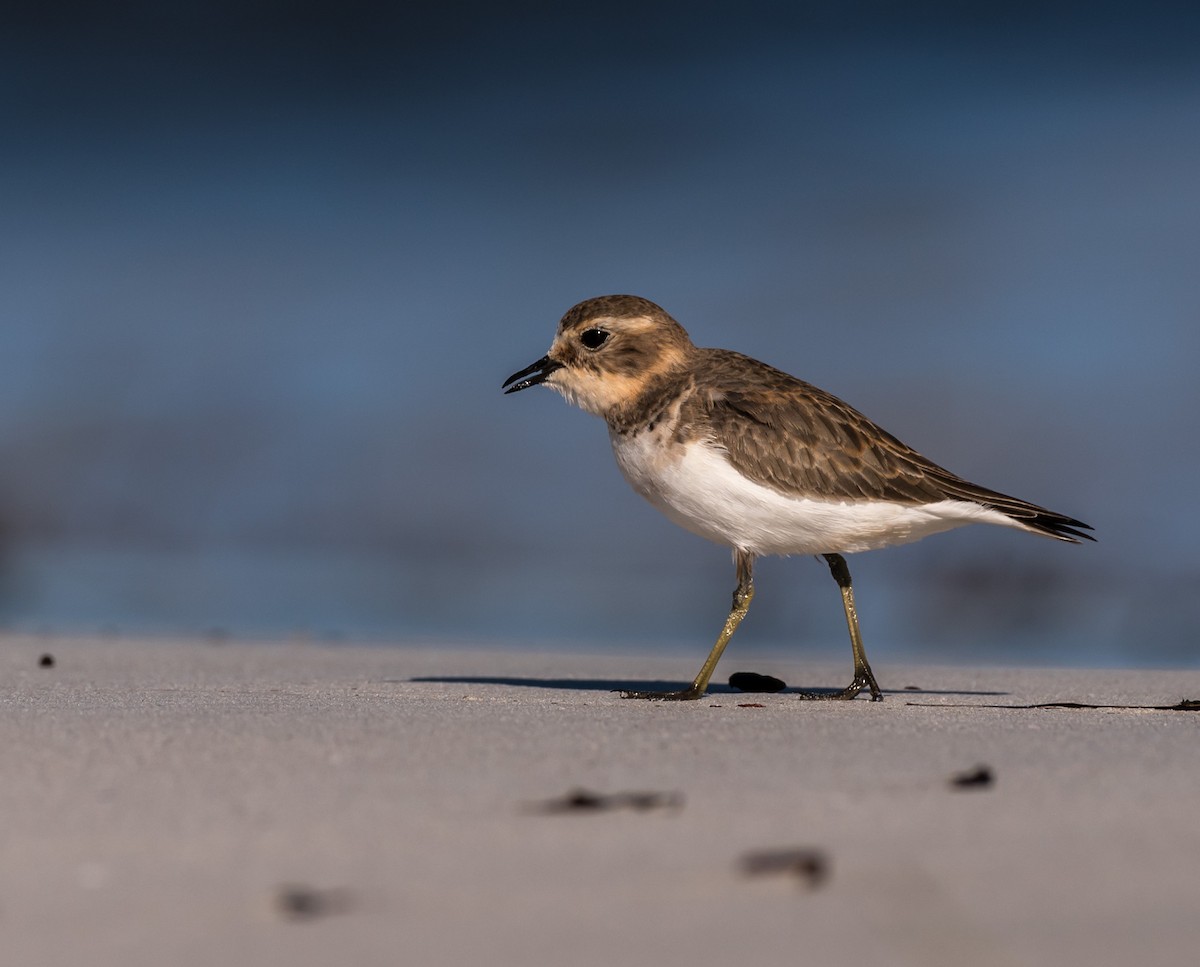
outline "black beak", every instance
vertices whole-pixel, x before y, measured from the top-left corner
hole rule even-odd
[[[506,395],[537,385],[545,381],[549,375],[563,367],[561,363],[551,360],[547,355],[532,364],[507,378],[502,385]]]

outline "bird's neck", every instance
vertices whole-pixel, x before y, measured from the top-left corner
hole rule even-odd
[[[637,395],[610,408],[604,415],[611,432],[622,437],[648,428],[652,429],[666,419],[677,419],[681,402],[689,396],[694,388],[694,380],[687,372],[679,369],[672,369],[656,374],[646,381]]]

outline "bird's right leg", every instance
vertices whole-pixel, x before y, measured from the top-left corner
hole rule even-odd
[[[820,699],[847,700],[855,698],[864,688],[869,689],[872,701],[882,701],[882,694],[867,660],[859,626],[849,570],[843,557],[835,552],[823,555],[841,592],[847,624],[851,640],[854,669],[854,677],[850,685],[836,693],[801,693],[801,699]]]

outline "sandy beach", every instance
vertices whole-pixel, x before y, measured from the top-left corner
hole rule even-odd
[[[449,965],[941,964],[1177,964],[1200,950],[1200,712],[1151,708],[1200,697],[1200,672],[875,667],[887,695],[883,703],[803,703],[792,693],[745,694],[720,685],[706,701],[684,704],[625,702],[611,689],[689,680],[697,658],[300,644],[72,640],[13,636],[0,642],[0,963],[16,965],[398,964]],[[718,672],[759,671],[803,687],[843,685],[843,664],[755,659],[733,653]],[[1146,708],[1011,708],[1052,701]]]

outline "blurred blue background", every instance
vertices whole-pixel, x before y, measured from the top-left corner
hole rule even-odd
[[[740,349],[839,394],[909,443],[966,477],[1084,519],[1101,543],[1077,548],[983,527],[851,559],[870,654],[918,660],[1194,665],[1200,660],[1200,530],[1195,513],[1200,405],[1200,16],[1184,5],[682,2],[650,4],[218,2],[6,5],[0,35],[0,625],[17,631],[265,635],[671,650],[702,657],[723,619],[734,578],[728,552],[673,527],[625,486],[611,458],[603,424],[543,390],[503,398],[500,381],[544,353],[561,313],[589,295],[631,291],[663,304],[701,344]],[[835,659],[847,652],[839,598],[823,564],[804,558],[760,562],[757,600],[735,646]]]

